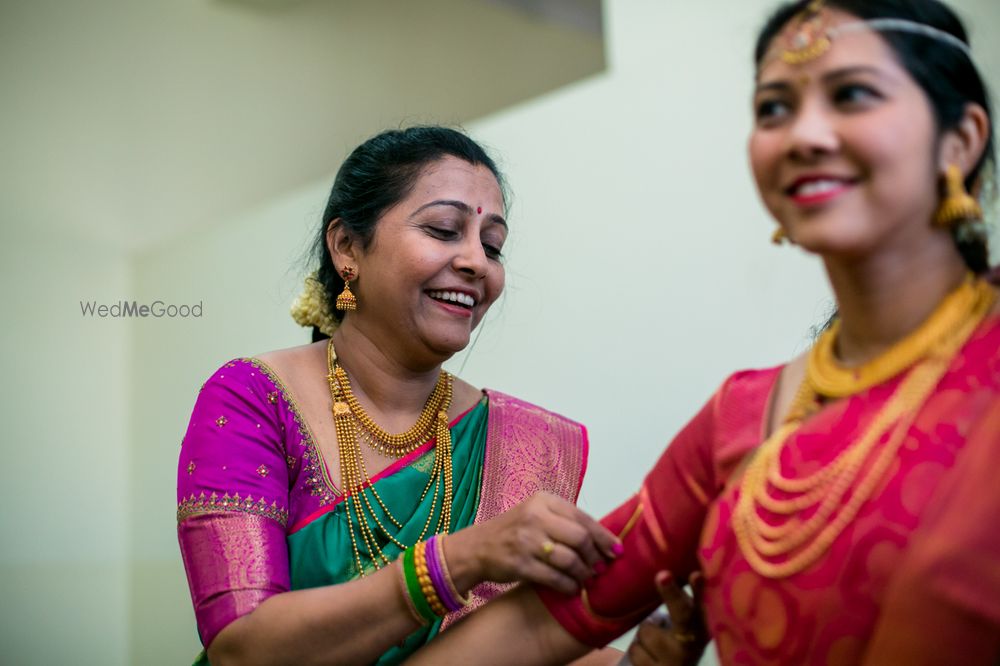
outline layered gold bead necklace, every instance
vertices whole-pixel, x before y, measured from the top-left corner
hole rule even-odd
[[[781,426],[760,446],[749,463],[741,483],[740,494],[733,516],[733,526],[741,551],[755,571],[765,577],[781,579],[810,567],[831,545],[856,516],[890,468],[918,412],[948,370],[952,360],[993,306],[996,293],[987,283],[970,275],[962,285],[946,297],[924,323],[881,355],[857,368],[844,368],[835,358],[834,347],[840,329],[838,321],[821,336],[809,353],[806,375]],[[844,398],[876,386],[908,370],[907,374],[865,431],[822,469],[803,477],[789,478],[781,471],[781,453],[787,438],[801,426],[802,422],[821,408],[821,399]],[[769,522],[760,515],[761,509],[775,517]],[[812,509],[810,518],[801,519],[798,514]],[[879,449],[879,443],[888,432],[888,440]]]
[[[432,492],[430,511],[417,541],[423,541],[436,515],[433,534],[450,529],[453,494],[452,481],[452,445],[447,414],[452,400],[452,376],[442,369],[431,394],[428,398],[416,423],[404,433],[393,434],[384,430],[368,415],[353,393],[348,375],[338,362],[332,338],[327,347],[328,380],[332,401],[332,409],[339,450],[342,489],[344,494],[345,509],[355,562],[359,575],[366,575],[358,546],[359,536],[367,548],[372,566],[377,570],[392,561],[384,555],[376,530],[403,551],[411,545],[403,543],[396,537],[403,526],[388,509],[372,483],[365,466],[360,444],[362,440],[381,454],[399,459],[414,451],[432,438],[436,438],[432,471],[420,497],[420,503]],[[395,531],[387,528],[372,505],[369,495],[375,499],[385,517],[395,526]],[[439,496],[441,505],[438,512]]]

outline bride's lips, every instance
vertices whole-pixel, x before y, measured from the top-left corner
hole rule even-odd
[[[825,174],[810,174],[796,178],[785,190],[786,195],[797,205],[805,207],[818,205],[833,200],[854,187],[857,183],[857,179]]]

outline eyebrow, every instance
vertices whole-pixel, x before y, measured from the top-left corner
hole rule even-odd
[[[436,206],[446,206],[454,208],[467,215],[472,215],[474,211],[470,205],[458,200],[435,200],[421,206],[409,216],[411,219],[424,210]],[[503,217],[494,213],[488,213],[487,219],[506,228],[509,227]]]
[[[838,69],[825,73],[820,80],[826,83],[836,79],[858,74],[868,74],[877,76],[884,79],[886,76],[884,72],[876,67],[864,65],[858,65]],[[758,85],[755,89],[755,94],[771,90],[785,91],[793,87],[791,83],[786,79],[780,80]]]

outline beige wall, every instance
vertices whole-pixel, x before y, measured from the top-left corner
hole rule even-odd
[[[582,420],[590,427],[593,449],[581,504],[601,514],[627,495],[668,440],[730,370],[779,362],[800,350],[827,307],[828,293],[818,264],[795,250],[769,245],[771,223],[756,200],[743,151],[749,120],[750,42],[771,1],[702,3],[661,0],[612,0],[606,4],[607,72],[478,120],[468,129],[499,152],[514,191],[507,291],[471,352],[449,364],[474,383],[509,391]],[[0,470],[0,518],[6,537],[0,547],[0,593],[6,594],[0,636],[22,663],[183,664],[198,646],[174,533],[176,454],[198,386],[213,369],[230,358],[306,341],[286,314],[301,277],[299,260],[318,218],[339,155],[329,157],[329,173],[251,207],[237,203],[214,223],[129,255],[79,239],[55,241],[41,232],[20,232],[3,245],[3,301],[9,312],[2,353],[18,387],[6,404],[13,461]],[[96,322],[78,317],[78,298],[124,298],[203,301],[204,318],[184,321]],[[1000,7],[990,0],[965,0],[954,4],[968,13],[992,87],[1000,91],[1000,49],[984,27],[1000,25]],[[21,229],[22,212],[0,207],[5,229]],[[381,117],[350,139],[376,131],[384,124]]]
[[[0,300],[4,310],[0,332],[0,355],[7,378],[2,409],[5,425],[0,482],[0,639],[5,664],[125,664],[129,627],[125,571],[129,569],[127,480],[129,462],[126,352],[130,337],[122,322],[83,318],[79,300],[116,300],[129,292],[128,258],[86,238],[53,235],[45,230],[43,220],[33,220],[34,226],[5,226],[0,241]]]

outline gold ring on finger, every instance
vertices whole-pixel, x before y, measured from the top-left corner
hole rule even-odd
[[[687,631],[674,631],[673,634],[677,640],[679,642],[683,644],[690,644],[696,642],[698,638],[693,632]]]
[[[551,556],[555,549],[555,543],[550,540],[546,540],[541,544],[541,549],[542,559],[547,562],[551,561],[550,560]]]

